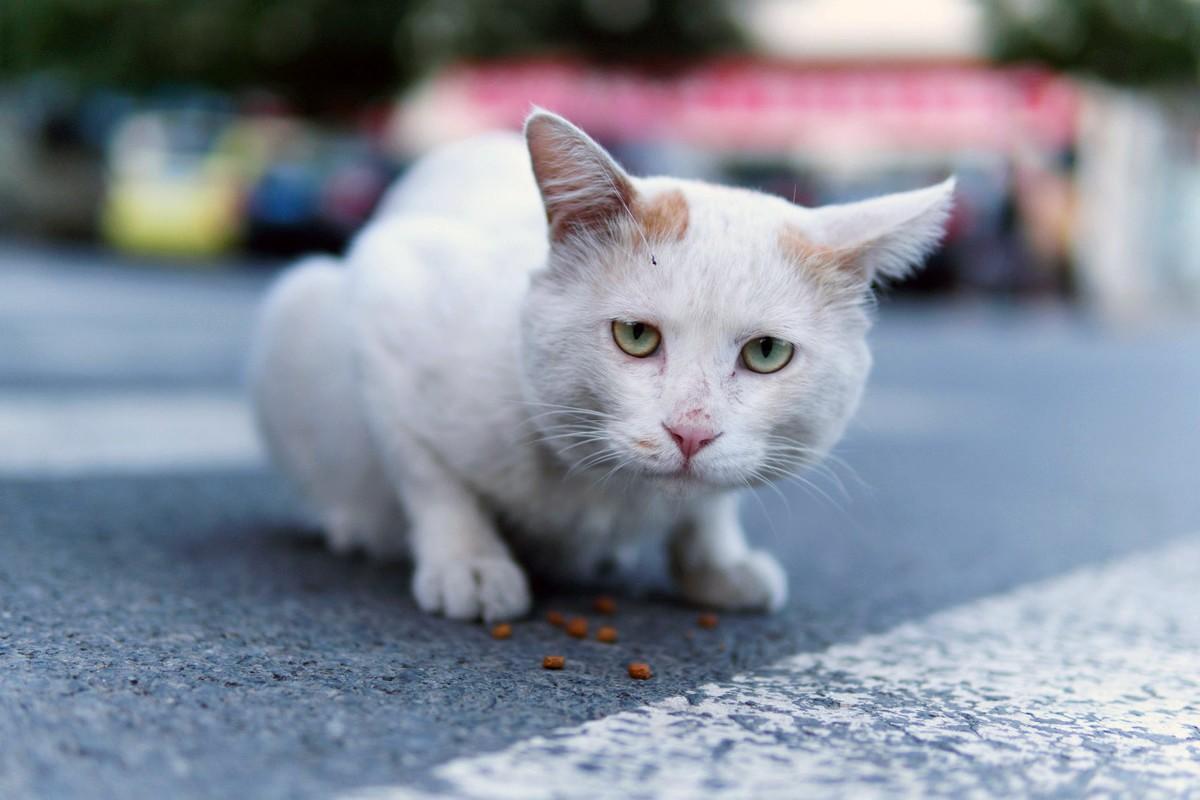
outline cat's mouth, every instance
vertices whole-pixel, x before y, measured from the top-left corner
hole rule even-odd
[[[679,466],[668,468],[645,467],[638,470],[645,476],[661,484],[676,488],[726,488],[731,485],[702,468],[698,468],[695,462],[687,462]]]

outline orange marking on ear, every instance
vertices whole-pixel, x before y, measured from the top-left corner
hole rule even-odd
[[[843,284],[848,279],[856,280],[862,277],[858,264],[860,254],[857,248],[835,248],[812,241],[794,226],[788,225],[779,232],[779,246],[787,258],[819,280],[832,283]]]
[[[689,208],[683,193],[677,189],[667,191],[649,198],[638,198],[635,206],[634,213],[647,240],[654,241],[677,241],[683,238],[687,231],[689,223]]]

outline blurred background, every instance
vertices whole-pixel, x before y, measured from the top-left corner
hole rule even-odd
[[[901,4],[854,0],[391,0],[10,0],[0,5],[0,238],[85,244],[191,270],[251,263],[262,267],[307,250],[339,251],[369,215],[385,186],[430,146],[494,127],[516,127],[533,103],[558,111],[587,129],[636,173],[668,173],[753,186],[813,205],[932,183],[952,171],[960,175],[960,201],[945,250],[901,292],[1064,301],[1119,319],[1200,311],[1200,105],[1200,3],[1184,0],[917,0]]]

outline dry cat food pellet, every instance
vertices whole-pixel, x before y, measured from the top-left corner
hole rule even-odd
[[[512,628],[510,624],[506,623],[501,623],[494,626],[491,630],[492,637],[499,640],[511,638],[512,633]]]
[[[616,613],[617,608],[615,600],[611,597],[602,595],[595,598],[593,602],[593,607],[596,612],[601,614],[610,615]]]
[[[552,610],[547,613],[546,618],[550,624],[558,627],[562,627],[567,623],[562,613]]]
[[[582,617],[574,617],[567,625],[566,630],[569,635],[576,638],[586,638],[588,630],[588,623],[586,619]]]
[[[618,638],[618,634],[616,628],[611,626],[603,626],[597,631],[596,638],[599,641],[605,643],[615,643]]]
[[[553,670],[559,670],[563,669],[565,662],[565,657],[560,655],[548,655],[543,658],[542,665],[544,669]]]
[[[719,620],[718,615],[711,613],[704,613],[698,617],[697,622],[700,627],[707,629],[714,629],[718,626]]]
[[[633,662],[628,665],[628,673],[631,678],[641,680],[651,679],[653,673],[649,665],[642,662]]]

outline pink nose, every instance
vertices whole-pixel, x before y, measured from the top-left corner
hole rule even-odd
[[[717,438],[720,434],[714,433],[711,429],[692,425],[683,424],[672,426],[663,425],[684,456],[685,461],[690,459],[698,452]]]

